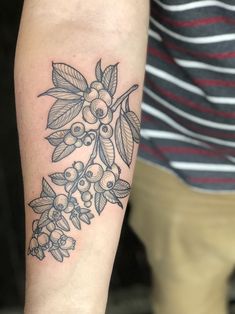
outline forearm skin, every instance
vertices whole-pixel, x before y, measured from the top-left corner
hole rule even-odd
[[[148,3],[143,1],[68,1],[37,1],[29,0],[25,2],[17,47],[15,70],[16,104],[24,182],[26,215],[26,255],[27,269],[25,314],[68,313],[94,314],[104,313],[105,309],[109,282],[125,209],[128,199],[128,191],[131,184],[139,138],[140,103],[142,94],[146,49],[148,18]],[[54,174],[64,174],[64,183],[56,181]],[[55,140],[52,134],[63,130],[61,138]],[[88,190],[81,184],[81,178],[90,184]],[[95,70],[97,63],[101,58],[101,70]],[[106,205],[101,205],[98,201],[101,194]],[[60,109],[56,102],[65,106],[68,109]],[[84,130],[78,130],[77,126],[84,125]],[[59,152],[59,144],[63,153]],[[62,215],[67,222],[61,220]],[[84,80],[79,77],[80,73]]]

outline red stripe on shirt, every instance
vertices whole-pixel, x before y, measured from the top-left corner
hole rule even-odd
[[[229,81],[213,79],[199,79],[195,78],[197,79],[193,79],[193,82],[198,85],[201,86],[210,86],[227,87],[235,87],[235,81]]]
[[[159,58],[164,61],[168,63],[171,63],[172,64],[176,62],[168,55],[152,47],[148,47],[148,53],[155,57]]]
[[[223,16],[218,16],[203,18],[196,19],[184,21],[176,20],[173,19],[162,15],[157,14],[157,11],[156,14],[154,18],[158,18],[159,21],[162,21],[170,25],[178,27],[192,27],[203,26],[211,24],[221,23],[225,23],[229,25],[234,25],[235,23],[235,19]]]
[[[235,56],[235,51],[224,52],[220,53],[213,53],[201,52],[193,51],[189,49],[183,47],[178,44],[178,45],[169,40],[164,38],[164,45],[171,49],[173,49],[180,52],[185,53],[193,57],[216,59],[223,59],[234,58]]]
[[[192,101],[189,99],[183,96],[177,95],[170,91],[158,86],[158,85],[148,78],[148,75],[146,75],[146,82],[150,84],[152,89],[153,87],[157,94],[160,93],[164,96],[171,100],[175,101],[181,104],[181,105],[185,105],[189,107],[204,113],[209,113],[213,115],[220,116],[227,118],[235,118],[235,112],[229,112],[219,111],[212,108],[204,107],[201,105]]]
[[[207,177],[188,177],[189,181],[193,183],[210,183],[214,184],[223,183],[235,183],[235,178],[223,178]]]
[[[211,150],[207,150],[199,148],[195,148],[182,146],[183,147],[177,146],[162,146],[158,145],[158,149],[164,153],[168,153],[185,154],[193,154],[211,156],[218,156],[218,152]],[[222,155],[220,152],[219,155]]]
[[[140,143],[140,149],[146,153],[147,153],[156,157],[160,159],[161,160],[165,160],[164,156],[159,153],[156,149],[156,148],[151,147],[146,145],[147,144]]]

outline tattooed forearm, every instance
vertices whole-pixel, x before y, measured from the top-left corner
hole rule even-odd
[[[100,215],[108,202],[123,207],[121,200],[129,195],[130,189],[130,184],[121,178],[121,167],[116,162],[116,154],[118,153],[125,164],[129,167],[132,161],[133,152],[135,143],[139,143],[140,121],[136,114],[130,109],[129,100],[130,95],[139,85],[134,85],[115,100],[114,96],[118,82],[118,64],[108,66],[102,71],[100,60],[96,65],[95,72],[96,80],[89,85],[84,76],[78,71],[72,67],[62,63],[52,63],[52,79],[54,86],[39,96],[51,96],[56,99],[49,112],[48,116],[47,127],[54,130],[47,138],[48,142],[55,147],[52,157],[52,162],[58,162],[83,146],[90,146],[90,154],[86,163],[78,160],[62,172],[57,172],[49,175],[50,179],[54,185],[63,186],[64,194],[58,194],[45,178],[42,179],[42,190],[39,197],[31,201],[29,205],[39,217],[32,224],[32,237],[29,245],[28,254],[35,256],[40,260],[44,259],[46,252],[54,257],[57,261],[62,262],[64,258],[70,256],[70,251],[75,248],[76,241],[68,235],[70,228],[81,229],[83,223],[90,224],[94,216],[92,209]],[[70,127],[64,127],[70,123]],[[114,115],[117,110],[118,114]]]

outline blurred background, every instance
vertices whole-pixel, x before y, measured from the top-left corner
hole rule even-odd
[[[0,49],[0,67],[1,71],[0,88],[1,92],[0,119],[0,136],[1,140],[0,159],[0,230],[1,242],[0,277],[0,314],[16,314],[23,313],[22,311],[24,300],[24,278],[25,274],[24,253],[24,216],[22,176],[21,172],[15,113],[13,74],[14,58],[15,48],[22,6],[22,1],[18,0],[1,0],[0,11],[0,36],[1,40]],[[107,314],[151,314],[150,302],[151,286],[151,273],[148,265],[144,248],[127,224],[128,215],[131,209],[129,205],[123,229],[112,276],[109,301],[108,303]],[[231,287],[229,299],[229,309],[231,314],[235,312],[234,302],[235,298],[235,289],[231,278]]]

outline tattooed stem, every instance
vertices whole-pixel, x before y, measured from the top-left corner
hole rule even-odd
[[[96,133],[96,138],[93,150],[91,155],[83,171],[82,175],[84,174],[89,166],[90,165],[92,164],[97,155],[98,144],[99,132]]]
[[[96,136],[94,145],[92,153],[84,169],[76,181],[74,181],[74,183],[70,190],[70,192],[68,194],[68,198],[70,199],[73,193],[74,188],[78,182],[84,175],[85,174],[87,169],[93,162],[97,155],[98,145],[99,131],[97,132],[94,131],[95,134],[96,132]]]
[[[110,107],[112,111],[116,111],[116,110],[121,104],[125,99],[127,97],[134,91],[138,88],[138,85],[136,84],[134,85],[122,95],[118,98],[114,104]]]

